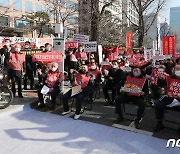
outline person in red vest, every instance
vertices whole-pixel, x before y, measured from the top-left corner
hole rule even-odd
[[[84,97],[90,94],[90,93],[93,89],[93,81],[92,76],[88,73],[88,69],[87,65],[82,65],[82,66],[78,73],[74,75],[73,82],[73,87],[76,86],[80,85],[82,90],[79,94],[78,92],[75,96],[72,96],[76,98],[76,111],[74,117],[74,119],[79,119],[80,117],[81,105]],[[63,98],[63,102],[64,112],[61,114],[64,115],[68,114],[72,111],[70,109],[69,111],[68,101],[71,97],[72,90],[69,90],[68,92],[64,94],[62,100]]]
[[[133,94],[129,92],[125,92],[121,90],[123,89],[120,90],[121,93],[120,96],[117,97],[115,101],[115,106],[116,106],[115,110],[118,115],[118,116],[115,122],[116,123],[122,122],[124,119],[122,111],[122,103],[132,102],[137,104],[138,105],[137,116],[135,120],[135,127],[138,129],[140,129],[140,121],[142,118],[144,114],[145,108],[145,99],[144,101],[145,96],[149,93],[148,88],[148,84],[147,80],[145,80],[144,76],[142,74],[141,70],[138,68],[134,68],[131,76],[130,77],[130,78],[135,80],[133,80],[134,82],[133,84],[135,87],[137,82],[139,86],[139,82],[143,82],[141,89],[142,91],[137,95]],[[128,81],[128,76],[125,83],[125,85]],[[143,81],[140,81],[141,80]]]
[[[58,68],[58,63],[54,62],[48,65],[49,69],[49,71],[45,74],[43,74],[41,69],[38,69],[38,72],[44,80],[43,84],[39,90],[38,91],[38,96],[40,104],[36,107],[39,108],[43,107],[45,106],[44,102],[43,95],[41,92],[42,89],[44,85],[48,87],[49,89],[50,94],[51,92],[51,102],[52,104],[51,109],[54,110],[55,110],[56,97],[57,97],[60,92],[61,73],[60,72]]]
[[[171,78],[169,79],[176,79],[176,83],[177,87],[175,88],[171,88],[174,89],[178,92],[175,93],[177,93],[177,97],[175,98],[172,96],[173,97],[168,96],[168,91],[166,90],[167,91],[165,96],[160,99],[159,98],[159,102],[156,105],[155,109],[155,113],[157,121],[157,124],[155,128],[154,129],[155,132],[162,130],[164,127],[163,123],[164,115],[164,111],[166,110],[167,106],[168,105],[169,105],[176,99],[176,101],[180,103],[180,93],[179,91],[180,87],[179,89],[180,81],[180,65],[176,65],[173,69],[173,75],[169,77]],[[179,132],[180,135],[180,126],[178,130]],[[167,86],[168,85],[166,81],[165,86]]]
[[[21,98],[23,98],[22,91],[22,86],[21,88],[22,80],[23,64],[25,61],[25,56],[24,54],[20,54],[21,49],[21,45],[19,44],[15,44],[14,48],[12,48],[11,52],[10,50],[9,66],[9,73],[12,84],[12,91],[15,98],[16,92],[15,84],[17,80],[18,86],[18,96]]]
[[[75,53],[75,55],[78,60],[81,59],[87,60],[87,55],[85,51],[84,53],[83,46],[81,45],[79,45],[79,49],[78,52]]]

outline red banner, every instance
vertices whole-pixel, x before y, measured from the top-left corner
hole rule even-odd
[[[68,48],[78,48],[78,42],[66,42],[65,45],[65,49],[68,50]]]
[[[58,52],[47,52],[45,53],[37,53],[32,55],[32,61],[35,62],[40,62],[44,64],[46,63],[57,62],[62,62],[63,58],[62,53]]]
[[[169,36],[169,54],[173,56],[174,58],[175,50],[175,36]]]
[[[169,53],[169,36],[165,36],[165,38],[164,36],[162,40],[163,48],[163,55],[168,55]]]
[[[132,48],[132,37],[133,33],[131,32],[126,32],[126,47],[127,49]]]
[[[168,97],[180,99],[180,80],[176,79],[172,79],[171,77],[167,77],[167,95]]]
[[[178,56],[178,55],[175,50],[175,36],[165,36],[165,38],[164,36],[162,40],[163,48],[163,55],[172,55],[172,56],[175,60]]]
[[[128,88],[132,90],[133,91],[134,90],[138,90],[142,91],[144,84],[145,84],[146,78],[134,78],[136,77],[127,76],[126,82],[125,83],[124,88]],[[140,93],[135,93],[129,92],[128,95],[133,96],[140,96]]]

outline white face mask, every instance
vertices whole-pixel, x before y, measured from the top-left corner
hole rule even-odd
[[[57,68],[53,67],[52,70],[54,72],[58,71],[57,70]]]
[[[8,46],[11,44],[7,42],[6,43],[5,41],[5,45]]]
[[[138,77],[142,74],[139,72],[133,72],[133,75],[136,77]]]
[[[17,48],[16,47],[15,52],[20,52],[21,50],[21,48]]]
[[[29,48],[30,46],[29,45],[25,45],[25,48]]]
[[[50,47],[46,49],[48,50],[46,51],[51,51],[51,47]]]
[[[159,72],[164,72],[164,69],[159,68],[158,71]]]
[[[91,66],[91,69],[94,70],[96,69],[96,66]]]
[[[180,77],[180,69],[179,71],[175,71],[175,75],[178,77]]]

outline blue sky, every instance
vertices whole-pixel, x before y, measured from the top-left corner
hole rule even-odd
[[[161,10],[160,21],[165,21],[165,18],[167,22],[169,22],[170,14],[170,7],[175,7],[180,6],[180,0],[167,0],[167,4],[166,4],[165,8],[163,8],[162,12]]]

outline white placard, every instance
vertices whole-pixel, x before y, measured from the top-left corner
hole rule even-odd
[[[87,52],[96,52],[97,50],[97,42],[95,41],[91,42],[88,42],[84,43],[84,51]]]
[[[82,93],[81,85],[76,86],[72,87],[72,90],[71,97],[80,93],[81,91]]]
[[[157,56],[153,56],[152,59],[155,60],[164,60],[165,58],[165,56],[164,55],[161,55]]]
[[[85,35],[78,34],[74,34],[73,36],[73,40],[80,43],[89,42],[89,36]]]
[[[103,53],[102,55],[103,50],[102,45],[98,45],[98,52],[99,62],[100,64],[103,60]]]
[[[45,85],[44,85],[41,90],[41,92],[44,96],[45,95],[49,92],[50,89]]]

